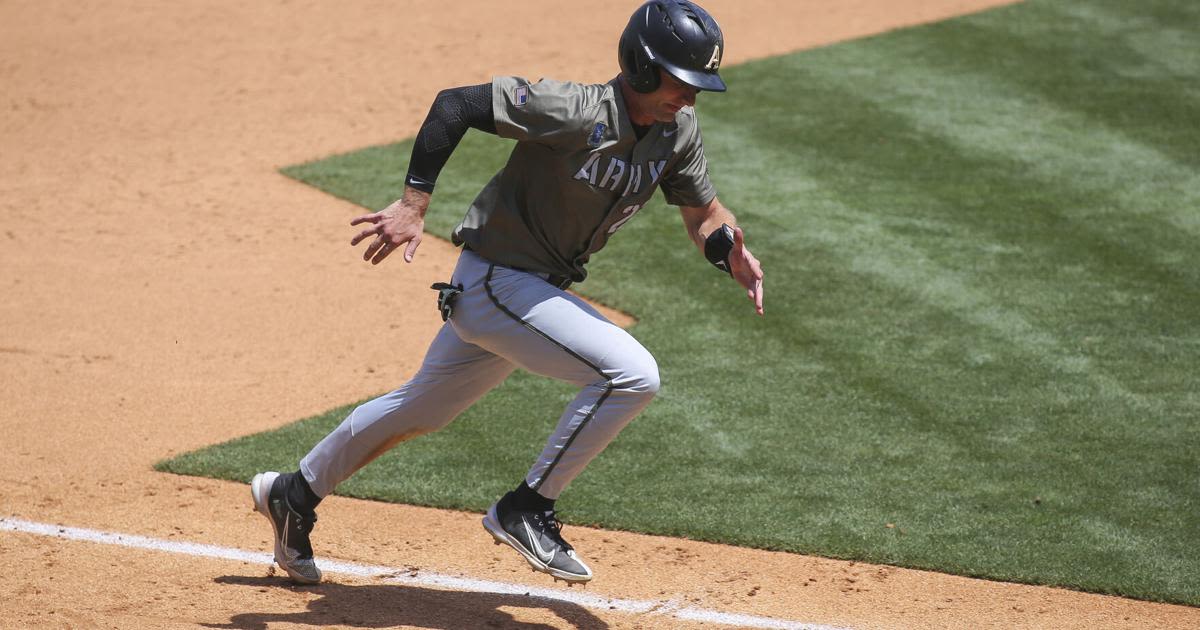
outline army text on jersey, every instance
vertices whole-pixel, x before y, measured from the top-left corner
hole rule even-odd
[[[673,123],[655,123],[641,139],[637,139],[617,78],[605,84],[584,85],[546,80],[534,84],[517,77],[495,77],[492,82],[493,108],[498,136],[518,140],[506,164],[477,196],[451,237],[456,245],[466,245],[488,260],[501,265],[569,277],[577,283],[586,277],[585,265],[593,253],[603,248],[610,236],[649,202],[655,189],[661,186],[668,203],[681,206],[706,206],[716,195],[709,176],[700,131],[692,107],[680,109]]]

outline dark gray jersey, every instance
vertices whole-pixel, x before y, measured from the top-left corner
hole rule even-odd
[[[625,222],[632,218],[650,199],[655,189],[661,185],[668,203],[683,206],[706,206],[717,194],[710,181],[700,133],[694,111],[688,106],[677,112],[674,123],[655,123],[640,141],[636,138],[617,79],[605,84],[586,85],[546,80],[534,84],[517,77],[496,77],[492,83],[494,117],[498,135],[518,141],[507,162],[478,195],[451,237],[456,245],[465,244],[490,261],[507,266],[571,277],[577,283],[586,277],[585,264]]]

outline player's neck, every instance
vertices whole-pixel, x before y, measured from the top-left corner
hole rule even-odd
[[[652,115],[645,107],[642,95],[636,92],[628,83],[624,75],[620,75],[618,81],[630,120],[635,126],[648,127],[654,124],[656,121]]]

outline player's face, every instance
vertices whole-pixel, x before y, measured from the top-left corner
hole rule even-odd
[[[699,90],[680,81],[665,71],[659,69],[661,80],[660,87],[649,95],[652,99],[650,113],[656,121],[668,123],[674,121],[676,112],[686,106],[694,106],[697,94]]]

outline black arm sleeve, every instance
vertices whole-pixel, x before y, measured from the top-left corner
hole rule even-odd
[[[441,91],[437,96],[415,140],[405,182],[409,186],[432,194],[437,178],[455,148],[470,127],[496,135],[495,120],[492,105],[492,87],[490,83],[453,88]]]

